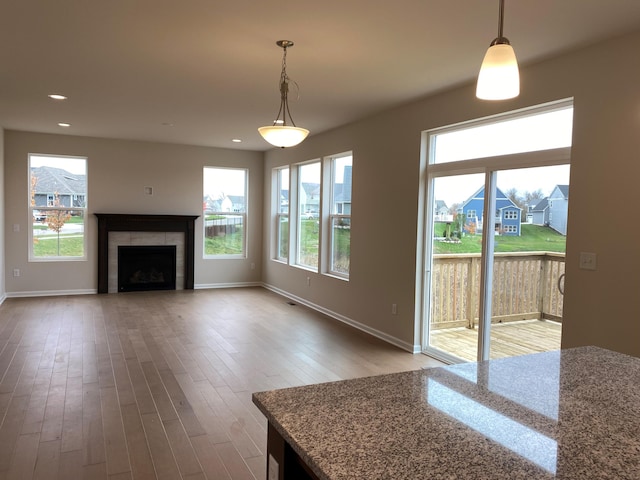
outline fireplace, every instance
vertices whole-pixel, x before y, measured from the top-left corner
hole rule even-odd
[[[117,265],[113,273],[113,287],[110,287],[110,258],[115,259],[118,255],[116,247],[110,254],[110,237],[125,234],[130,240],[121,244],[135,246],[139,245],[152,246],[158,245],[169,246],[179,243],[176,253],[176,289],[194,289],[194,225],[198,216],[186,215],[113,214],[95,213],[98,220],[98,293],[106,293],[120,291],[116,276],[117,272]],[[139,240],[140,233],[147,238],[136,243],[133,237]],[[164,238],[164,241],[158,241],[158,235]],[[176,243],[176,236],[182,239]],[[153,236],[153,240],[149,241],[148,236]]]
[[[118,292],[159,290],[176,290],[176,245],[137,245],[135,246],[118,246]]]

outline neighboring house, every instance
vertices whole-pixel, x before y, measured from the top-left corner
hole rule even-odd
[[[535,206],[530,207],[529,212],[532,218],[532,223],[535,225],[549,226],[549,209],[548,196],[538,202]]]
[[[289,191],[287,190],[281,190],[280,203],[280,213],[288,213],[289,211]]]
[[[230,211],[235,212],[239,212],[241,213],[245,211],[245,197],[243,196],[230,195],[226,197],[230,200],[232,206]]]
[[[549,196],[541,200],[534,206],[530,210],[533,220],[532,224],[548,226],[564,236],[567,232],[568,207],[569,191],[569,185],[557,185]]]
[[[320,185],[316,183],[301,182],[302,188],[299,193],[300,197],[300,213],[319,213],[320,209]]]
[[[568,203],[569,199],[569,185],[557,185],[547,198],[549,207],[549,219],[548,223],[550,227],[563,235],[567,234]]]
[[[34,206],[39,207],[56,206],[56,195],[59,206],[68,207],[86,207],[86,175],[81,175],[73,174],[63,169],[47,166],[31,168],[31,175],[36,179],[35,183]]]
[[[210,196],[206,195],[203,202],[205,212],[209,213],[214,212],[233,212],[233,202],[229,196],[225,196],[224,198],[214,199]]]
[[[349,215],[351,214],[352,190],[351,191],[352,183],[352,166],[345,166],[343,183],[336,183],[334,186],[333,198],[334,198],[333,212],[337,214]]]
[[[434,217],[435,221],[447,221],[449,222],[453,220],[453,216],[449,213],[449,209],[446,204],[444,200],[435,200],[434,211]]]
[[[521,232],[521,220],[522,210],[498,188],[496,188],[496,216],[493,223],[495,231],[502,235],[516,236],[520,236]],[[485,221],[483,212],[484,204],[484,187],[482,187],[460,206],[459,212],[465,214],[466,224],[475,224],[477,234],[481,232]]]

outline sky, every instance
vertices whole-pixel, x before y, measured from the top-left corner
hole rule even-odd
[[[514,187],[521,195],[527,191],[532,192],[540,188],[545,196],[549,195],[556,185],[569,185],[569,179],[570,165],[553,166],[498,171],[497,185],[504,193]],[[436,178],[434,194],[434,200],[444,200],[448,207],[455,203],[462,203],[483,186],[485,181],[484,173]]]
[[[466,127],[456,126],[441,132],[436,131],[431,134],[430,140],[434,145],[433,153],[434,163],[439,164],[518,153],[570,147],[572,142],[573,107],[569,106],[554,110]],[[546,197],[556,185],[569,185],[569,165],[505,170],[498,172],[497,185],[504,193],[512,188],[516,189],[520,195],[540,189]],[[435,192],[435,200],[444,200],[448,207],[455,203],[462,203],[484,185],[484,174],[473,174],[453,177],[436,178]]]
[[[80,175],[86,175],[86,158],[62,157],[58,156],[30,155],[30,167],[34,168],[42,166],[48,166],[63,169],[70,173]]]
[[[245,179],[248,174],[247,170],[243,169],[229,168],[205,168],[203,176],[204,188],[204,193],[209,195],[215,199],[220,198],[222,193],[226,195],[241,196],[245,195],[246,182]]]

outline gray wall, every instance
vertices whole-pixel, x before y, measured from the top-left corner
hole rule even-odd
[[[97,287],[97,222],[93,213],[133,213],[202,215],[202,170],[204,166],[241,167],[249,169],[249,238],[247,259],[203,260],[202,218],[196,221],[195,285],[202,287],[252,284],[260,281],[262,219],[261,214],[263,176],[262,153],[179,145],[6,131],[5,136],[5,226],[20,225],[20,232],[6,235],[6,289],[9,296],[60,293],[78,293],[95,291]],[[30,223],[28,212],[28,153],[88,156],[88,214],[86,224],[88,261],[44,262],[28,262],[28,230]],[[153,186],[153,196],[144,195],[144,186]],[[14,267],[22,270],[19,278],[11,277]],[[257,266],[251,270],[251,263]]]
[[[268,243],[273,234],[270,208],[265,207],[263,281],[274,289],[288,292],[310,303],[318,305],[381,336],[388,336],[399,345],[408,347],[420,345],[420,328],[416,312],[416,286],[422,277],[416,271],[416,247],[421,215],[420,166],[421,131],[574,96],[574,123],[563,339],[563,347],[593,344],[640,356],[640,322],[637,318],[640,307],[640,256],[635,245],[640,227],[629,219],[629,204],[640,174],[640,63],[634,60],[640,48],[640,32],[606,42],[522,69],[521,96],[506,102],[485,102],[475,99],[473,85],[440,94],[324,134],[313,135],[297,148],[267,151],[265,167],[265,191],[269,196],[271,168],[350,150],[354,151],[351,278],[349,283],[272,261]],[[595,252],[597,256],[597,271],[579,270],[578,265],[579,252]],[[607,225],[625,226],[618,235],[608,235],[601,222],[593,219],[606,219]],[[391,303],[398,304],[398,315],[391,314]],[[312,276],[310,287],[305,282],[306,276]],[[608,192],[604,203],[599,192]]]

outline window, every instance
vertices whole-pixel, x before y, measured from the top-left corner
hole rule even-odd
[[[299,165],[298,166],[297,201],[298,220],[297,225],[297,249],[296,264],[317,270],[319,265],[319,248],[320,226],[319,217],[322,185],[321,180],[321,163],[318,161]]]
[[[85,222],[87,193],[87,158],[77,157],[29,154],[30,183],[29,192],[29,214],[31,218],[29,261],[82,260],[86,258]]]
[[[352,152],[346,152],[325,157],[321,160],[315,160],[289,166],[277,167],[272,170],[272,186],[271,215],[273,228],[271,237],[272,259],[320,273],[348,279],[350,272],[350,248],[352,193]]]
[[[466,217],[469,218],[475,218],[477,215],[476,210],[472,209],[471,209],[467,211]]]
[[[518,216],[516,211],[506,211],[504,217],[506,219],[517,219],[518,217]]]
[[[456,125],[433,131],[431,141],[435,143],[433,157],[434,163],[454,162],[477,158],[484,158],[510,154],[546,150],[571,146],[573,110],[572,106],[557,109],[553,106],[548,109],[542,109],[532,114],[523,115],[519,112],[498,121],[494,118],[490,118],[482,122],[471,122],[475,125],[467,126]]]
[[[331,174],[331,188],[329,221],[330,229],[330,256],[328,269],[329,273],[344,277],[349,277],[350,261],[350,245],[352,186],[352,155],[349,153],[328,158]]]
[[[247,169],[204,167],[203,176],[204,246],[204,258],[239,257],[245,258],[246,254],[247,192],[248,173]]]
[[[276,254],[276,259],[287,262],[289,253],[289,167],[279,168],[275,170],[276,194],[276,243],[277,247]]]

